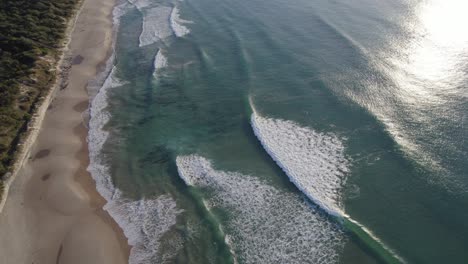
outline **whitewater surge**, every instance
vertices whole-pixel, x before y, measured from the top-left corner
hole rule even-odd
[[[172,249],[175,251],[168,255],[161,255],[159,251],[161,244],[161,239],[176,223],[176,216],[182,212],[182,210],[177,209],[175,201],[168,195],[161,196],[156,199],[144,199],[136,201],[132,201],[122,198],[120,191],[117,190],[113,202],[107,204],[104,209],[110,212],[116,221],[124,230],[124,232],[132,248],[129,263],[134,264],[152,264],[171,257],[176,254],[178,250],[182,248],[182,239],[179,237],[172,241]]]
[[[117,31],[118,27],[120,24],[121,17],[127,13],[131,8],[132,7],[130,2],[124,2],[114,7],[113,12],[113,25],[114,31]]]
[[[180,15],[178,7],[174,7],[172,10],[170,17],[170,24],[172,29],[174,33],[177,37],[182,37],[190,33],[190,30],[184,25],[182,24],[189,23],[193,23],[192,21],[184,20],[180,18]]]
[[[172,11],[171,7],[161,6],[150,8],[141,11],[143,15],[143,28],[139,38],[139,46],[141,47],[149,45],[157,42],[162,41],[166,38],[172,35],[172,30],[169,22]]]
[[[202,189],[206,200],[205,204],[209,208],[221,209],[228,213],[229,217],[225,226],[226,240],[233,248],[241,263],[336,263],[345,241],[345,235],[339,227],[298,195],[281,191],[252,176],[233,172],[227,172],[214,169],[209,160],[197,155],[178,156],[176,161],[179,174],[186,184]]]
[[[191,32],[184,24],[193,23],[192,21],[185,20],[180,17],[179,9],[177,6],[173,7],[163,6],[148,0],[130,0],[129,2],[137,8],[141,13],[143,17],[142,31],[139,38],[139,46],[141,47],[162,41],[171,36],[182,37]]]
[[[266,118],[261,116],[254,112],[251,117],[251,124],[255,134],[260,141],[264,148],[272,158],[283,170],[294,184],[307,196],[315,203],[330,214],[339,217],[344,215],[342,208],[341,193],[346,180],[346,174],[348,171],[348,162],[344,154],[344,146],[341,140],[335,135],[316,132],[310,128],[303,127],[294,122],[280,119]]]
[[[146,8],[149,7],[154,4],[154,1],[150,0],[128,0],[128,2],[129,2],[133,5],[140,11],[141,11]]]
[[[159,49],[155,57],[154,62],[154,74],[153,72],[154,77],[157,77],[157,72],[168,66],[167,59],[162,52],[161,49]]]
[[[116,88],[126,84],[115,76],[116,71],[116,67],[114,66],[97,94],[92,101],[91,110],[91,118],[89,122],[89,129],[88,142],[90,158],[90,164],[88,169],[96,183],[96,187],[100,194],[106,199],[107,203],[104,207],[123,230],[132,247],[130,257],[130,264],[147,264],[158,262],[171,256],[161,256],[159,251],[160,247],[160,240],[165,233],[167,233],[176,222],[176,218],[182,211],[177,209],[175,201],[168,195],[161,196],[155,199],[144,199],[137,201],[133,201],[125,198],[122,194],[113,184],[109,169],[101,152],[103,146],[109,136],[109,132],[103,129],[110,119],[110,114],[106,109],[108,105],[107,97],[109,89]],[[182,247],[181,241],[174,241],[172,256],[178,249]]]

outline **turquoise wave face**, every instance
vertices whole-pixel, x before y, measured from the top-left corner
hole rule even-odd
[[[463,4],[453,1],[398,2],[376,1],[306,1],[216,0],[155,1],[133,0],[117,6],[114,16],[118,30],[114,57],[92,106],[90,128],[91,171],[108,203],[108,209],[123,227],[133,246],[131,263],[376,263],[383,262],[460,263],[468,258],[465,248],[468,242],[466,223],[468,151],[465,118],[468,108],[466,93],[466,51],[468,40],[463,33]]]

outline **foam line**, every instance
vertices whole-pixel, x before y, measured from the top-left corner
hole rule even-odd
[[[110,173],[105,161],[101,152],[103,146],[109,136],[109,132],[103,129],[110,119],[110,114],[107,110],[108,104],[108,90],[127,84],[115,77],[116,69],[114,66],[102,87],[92,101],[90,125],[88,140],[90,159],[90,163],[88,170],[96,182],[96,187],[100,194],[106,199],[107,203],[104,208],[115,220],[123,230],[132,248],[129,263],[136,264],[155,263],[160,257],[159,252],[160,240],[163,234],[170,230],[175,225],[177,216],[181,211],[176,208],[176,203],[171,197],[166,195],[153,199],[144,199],[137,201],[132,201],[127,199],[122,195],[121,191],[114,187]]]
[[[131,201],[124,199],[118,190],[112,202],[107,203],[104,209],[110,212],[118,224],[122,227],[130,245],[132,246],[129,263],[134,264],[148,264],[157,263],[174,255],[182,246],[181,238],[176,237],[174,252],[168,256],[160,254],[161,239],[166,232],[170,231],[172,227],[176,224],[176,217],[183,211],[177,209],[175,201],[168,195],[161,196],[156,199],[144,199],[136,201]]]
[[[125,198],[122,194],[113,184],[109,169],[101,151],[104,144],[109,136],[109,132],[103,129],[110,119],[110,114],[107,110],[108,104],[108,90],[127,84],[116,77],[116,68],[114,65],[99,91],[91,103],[88,141],[90,160],[89,171],[96,183],[96,187],[100,194],[106,199],[107,203],[104,207],[123,230],[132,247],[129,262],[131,264],[147,264],[156,263],[171,256],[161,255],[160,251],[160,240],[164,234],[168,232],[175,224],[177,215],[182,212],[176,208],[176,202],[168,195],[162,196],[155,199],[144,199],[137,201],[133,201]],[[177,242],[177,237],[174,246],[174,253],[181,247],[181,241]]]
[[[210,161],[200,156],[194,155],[176,157],[176,162],[179,174],[186,184],[200,190],[206,201],[206,207],[226,211],[228,216],[227,220],[222,222],[226,236],[226,240],[232,247],[240,263],[336,263],[345,241],[345,236],[339,227],[298,195],[281,191],[255,177],[234,172],[228,172],[214,169]]]
[[[132,247],[129,259],[129,264],[143,264],[162,263],[174,256],[182,246],[181,238],[176,235],[171,236],[171,253],[160,253],[160,241],[163,235],[169,232],[176,223],[176,218],[182,211],[177,209],[175,200],[170,195],[164,195],[150,199],[146,198],[136,201],[125,198],[120,190],[115,187],[102,149],[109,136],[109,132],[104,127],[109,122],[111,115],[108,110],[108,92],[128,83],[117,78],[117,69],[114,65],[115,53],[107,60],[105,70],[88,83],[87,89],[91,99],[88,140],[90,163],[87,169],[95,181],[97,190],[107,202],[104,208],[122,229]],[[132,7],[126,2],[115,7],[113,11],[114,29],[113,45],[114,45],[121,18]]]
[[[172,29],[174,33],[177,37],[182,37],[190,33],[190,30],[184,25],[183,24],[189,23],[193,23],[192,21],[184,20],[180,18],[180,14],[177,6],[172,9],[172,11],[170,17],[170,24]]]

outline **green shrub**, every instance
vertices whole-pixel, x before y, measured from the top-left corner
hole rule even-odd
[[[79,0],[0,0],[0,177],[5,173],[13,160],[12,156],[15,152],[19,134],[25,131],[26,123],[30,121],[31,113],[39,99],[49,88],[52,76],[47,70],[52,66],[45,62],[38,63],[42,56],[50,55],[55,56],[66,29],[65,21],[69,19],[75,7]],[[24,91],[20,96],[20,86]]]

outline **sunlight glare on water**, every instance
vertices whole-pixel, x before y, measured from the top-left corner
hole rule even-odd
[[[460,151],[457,146],[449,146],[450,139],[443,134],[449,131],[460,134],[462,129],[458,124],[463,122],[464,116],[459,110],[464,104],[468,95],[465,90],[468,49],[468,35],[466,29],[468,18],[465,13],[468,7],[468,2],[459,0],[433,0],[419,2],[409,10],[402,26],[405,32],[401,38],[390,39],[388,48],[381,56],[383,63],[379,63],[381,72],[392,81],[391,87],[378,87],[381,92],[387,89],[395,90],[387,95],[383,95],[383,101],[392,103],[386,106],[378,106],[377,115],[386,125],[388,130],[394,137],[398,144],[411,153],[418,153],[419,159],[425,160],[426,165],[437,167],[445,167],[451,164],[441,165],[438,156],[442,153],[455,153]],[[433,142],[424,149],[420,148],[426,142]]]
[[[464,69],[463,64],[466,58],[466,54],[468,50],[468,34],[466,34],[466,25],[468,25],[468,17],[465,13],[468,7],[468,1],[452,0],[446,1],[436,0],[434,1],[424,1],[417,7],[415,13],[416,19],[409,23],[413,37],[410,42],[406,45],[404,53],[404,59],[398,58],[400,61],[396,63],[405,70],[406,79],[411,78],[408,83],[408,79],[401,88],[406,90],[405,96],[409,95],[420,103],[434,104],[447,103],[442,97],[450,96],[453,93],[457,93],[457,87],[464,79]]]

